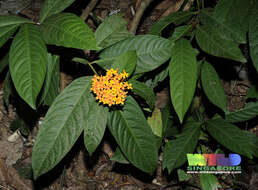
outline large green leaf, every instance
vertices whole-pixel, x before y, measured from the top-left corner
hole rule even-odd
[[[219,185],[218,179],[212,174],[200,174],[200,182],[202,186],[202,189],[205,190],[219,190],[217,189],[222,186]]]
[[[230,112],[226,113],[225,118],[228,122],[241,122],[249,120],[257,116],[258,114],[258,102],[249,102],[251,103],[247,103],[244,108],[238,110],[233,112]]]
[[[192,28],[192,25],[186,25],[182,26],[176,27],[172,35],[169,39],[170,40],[173,42],[174,42],[178,40],[188,33]]]
[[[258,2],[256,2],[254,8],[253,6],[252,13],[250,18],[249,27],[249,38],[250,54],[253,64],[256,69],[257,73],[258,71],[258,36],[257,32],[258,26]]]
[[[217,106],[225,112],[226,110],[226,95],[225,95],[223,87],[218,75],[212,65],[207,62],[204,62],[204,63],[201,70],[201,76],[202,86],[205,93],[208,98],[213,104]]]
[[[47,172],[57,165],[73,146],[77,139],[79,137],[88,121],[88,116],[93,99],[93,95],[90,93],[91,83],[91,77],[83,77],[75,80],[67,87],[63,90],[61,94],[57,97],[49,109],[39,130],[36,141],[33,148],[32,157],[32,164],[34,179],[37,179],[41,175]]]
[[[161,35],[162,30],[168,26],[168,25],[172,23],[176,25],[179,25],[189,20],[195,13],[193,12],[188,11],[184,11],[182,12],[178,12],[172,13],[166,17],[161,18],[160,20],[153,25],[148,33],[154,35]]]
[[[105,48],[110,46],[120,41],[133,36],[127,29],[126,24],[127,24],[125,20],[119,15],[113,15],[109,17],[106,17],[104,21],[99,25],[95,33],[96,38],[98,46]]]
[[[216,119],[214,120],[210,120],[206,122],[207,129],[211,136],[215,139],[221,144],[230,150],[236,153],[238,153],[246,156],[252,159],[252,155],[255,150],[250,141],[250,139],[248,135],[244,132],[240,130],[237,126],[233,125],[222,119]]]
[[[152,35],[137,35],[139,36],[132,37],[117,43],[114,45],[104,50],[99,56],[103,59],[115,60],[116,58],[117,57],[123,53],[127,52],[129,50],[136,50],[137,55],[138,57],[137,62],[137,66],[135,72],[135,74],[143,73],[149,71],[153,70],[164,63],[165,62],[169,59],[171,55],[171,51],[172,43],[167,39],[160,37]]]
[[[28,19],[16,16],[10,15],[1,15],[0,18],[0,47],[5,43],[16,30],[20,24],[27,23],[34,23]]]
[[[152,110],[154,109],[155,101],[155,95],[152,88],[151,88],[147,86],[143,83],[135,80],[130,80],[130,84],[131,83],[133,88],[132,91],[137,95],[141,97],[146,100],[146,102]]]
[[[162,164],[163,169],[167,168],[169,172],[169,173],[176,168],[177,168],[183,165],[187,160],[186,154],[188,153],[192,153],[194,150],[197,144],[199,138],[200,132],[200,123],[194,122],[187,122],[183,127],[182,133],[180,135],[177,139],[168,141],[166,144],[164,151],[163,158],[163,166]]]
[[[158,157],[158,150],[155,137],[152,132],[150,127],[147,122],[142,111],[137,103],[133,98],[129,96],[126,101],[124,106],[122,110],[118,110],[110,112],[110,116],[108,118],[108,126],[112,134],[116,140],[120,147],[122,151],[130,162],[144,172],[153,173],[157,165]]]
[[[195,91],[197,76],[197,71],[196,54],[189,41],[185,39],[180,39],[182,40],[177,41],[172,49],[172,58],[169,66],[170,86],[170,91],[172,103],[179,118],[182,123],[184,116],[190,105]]]
[[[129,164],[130,163],[123,154],[119,147],[117,147],[111,159],[110,160],[118,162],[124,164]]]
[[[226,40],[229,41],[233,41],[237,43],[245,43],[246,41],[246,33],[242,31],[240,27],[237,28],[235,27],[233,29],[232,25],[228,25],[230,24],[221,21],[221,19],[218,19],[212,15],[207,11],[206,10],[202,10],[199,16],[201,21],[204,25],[208,25],[214,29],[214,32],[218,33],[218,34],[221,38]],[[236,25],[233,25],[234,26]]]
[[[196,37],[197,42],[201,49],[207,53],[212,55],[214,56],[226,58],[241,62],[245,62],[247,61],[238,47],[238,44],[232,41],[229,41],[224,39],[220,37],[213,26],[205,25],[207,26],[197,26]]]
[[[41,37],[40,31],[39,31],[38,27],[30,24],[24,24],[20,29],[20,30],[13,40],[9,54],[9,63],[10,71],[14,85],[18,93],[32,108],[36,109],[36,102],[37,96],[40,91],[44,81],[46,71],[47,61],[47,50],[45,45]]]
[[[15,25],[17,26],[18,25],[26,23],[32,23],[34,22],[30,20],[22,17],[11,15],[0,15],[0,27],[14,26]]]
[[[134,71],[136,66],[137,61],[137,57],[135,49],[134,51],[128,51],[120,55],[114,62],[111,67],[114,69],[118,69],[119,73],[123,72],[124,69],[128,74],[129,77]]]
[[[48,57],[47,70],[45,82],[41,98],[41,102],[39,103],[44,103],[42,104],[46,105],[50,106],[58,95],[59,93],[60,72],[59,65],[59,56],[48,54]]]
[[[241,33],[241,38],[245,38],[247,37],[243,36],[247,31],[250,17],[250,12],[253,5],[252,6],[252,1],[234,0],[220,0],[216,6],[213,15],[213,17],[215,17],[217,21],[224,23],[237,33]]]
[[[93,100],[91,100],[92,103],[90,104],[89,111],[88,115],[84,117],[87,117],[87,122],[84,127],[84,143],[90,155],[92,155],[95,150],[101,141],[102,139],[106,128],[107,120],[108,109],[103,106],[98,104],[93,96],[92,95]]]
[[[76,0],[45,0],[42,5],[40,13],[40,23],[41,23],[48,17],[54,14],[58,13],[62,11],[73,3]]]
[[[46,43],[48,44],[67,47],[74,48],[92,50],[98,50],[96,40],[94,34],[89,27],[85,24],[84,20],[77,16],[73,14],[69,13],[61,13],[59,14],[53,15],[46,19],[41,25],[41,29],[42,35]]]

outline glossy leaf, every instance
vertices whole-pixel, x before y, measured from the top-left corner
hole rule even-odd
[[[28,19],[21,17],[10,15],[1,15],[0,18],[0,47],[9,39],[19,26],[20,24],[27,23],[31,23],[33,22]]]
[[[201,70],[201,76],[202,86],[204,91],[206,95],[210,101],[212,103],[221,109],[225,112],[226,110],[226,96],[221,82],[218,75],[212,65],[207,62],[204,62],[204,63]]]
[[[13,40],[9,54],[9,65],[10,71],[14,85],[18,93],[25,101],[27,103],[34,109],[36,108],[36,100],[39,93],[43,84],[46,72],[47,62],[47,50],[45,45],[41,37],[38,27],[30,24],[24,24],[20,29],[20,30]]]
[[[105,49],[100,55],[101,59],[105,59],[114,60],[120,55],[130,50],[136,50],[137,56],[138,57],[137,62],[137,66],[134,74],[144,73],[145,72],[153,70],[158,67],[164,63],[169,59],[171,55],[171,51],[172,43],[168,40],[167,39],[152,35],[137,35],[139,36],[132,37],[117,43],[114,45],[110,47]]]
[[[117,58],[112,65],[111,68],[116,69],[118,69],[119,73],[123,72],[124,69],[128,74],[129,77],[134,71],[136,66],[137,61],[137,57],[135,49],[134,51],[128,51],[122,54],[118,57]]]
[[[245,62],[247,61],[238,47],[238,44],[234,42],[223,39],[218,35],[213,26],[209,26],[207,25],[205,26],[197,26],[196,37],[197,42],[201,49],[207,53],[212,55],[215,56],[230,59],[241,62]]]
[[[163,166],[162,164],[163,169],[167,168],[169,172],[169,173],[175,169],[183,165],[187,160],[186,154],[188,153],[192,153],[194,150],[197,144],[199,138],[200,132],[200,123],[194,122],[187,122],[183,127],[182,133],[180,135],[177,139],[168,141],[166,144],[164,151],[163,158]]]
[[[153,134],[154,134],[159,137],[162,137],[163,127],[162,122],[162,118],[160,109],[157,108],[156,107],[152,113],[151,117],[148,117],[148,123],[150,126],[152,130]]]
[[[34,22],[30,20],[22,17],[11,15],[0,15],[0,27],[15,26],[19,26],[21,24],[28,23],[32,23]]]
[[[225,119],[229,122],[240,122],[247,121],[257,116],[258,114],[258,102],[249,102],[251,103],[247,103],[244,108],[238,110],[233,112],[227,112],[225,115]]]
[[[119,147],[117,147],[111,159],[110,160],[118,162],[124,164],[129,164],[130,163],[125,157],[121,151]]]
[[[207,11],[206,10],[202,10],[199,16],[201,21],[204,25],[208,25],[211,27],[213,27],[215,33],[217,33],[221,38],[226,40],[229,41],[233,41],[237,43],[245,43],[246,41],[246,36],[245,32],[241,31],[241,28],[239,27],[231,27],[233,26],[228,24],[228,23],[221,21],[221,19],[218,19],[212,15]]]
[[[218,180],[215,175],[211,174],[200,174],[200,182],[202,186],[202,189],[205,190],[216,190],[220,187],[222,187],[219,184]]]
[[[95,97],[92,96],[90,101],[93,102],[90,104],[89,111],[89,112],[87,116],[85,116],[87,121],[87,122],[84,127],[84,143],[90,155],[92,155],[100,143],[104,135],[105,129],[106,129],[107,119],[108,109],[102,105],[100,105],[96,102]]]
[[[249,141],[250,140],[248,136],[236,126],[225,121],[226,120],[220,119],[216,119],[214,120],[210,120],[206,122],[207,129],[210,135],[215,139],[221,144],[233,152],[241,154],[250,158],[252,158],[253,150],[254,147],[252,147]]]
[[[119,15],[113,15],[109,17],[106,17],[104,21],[100,24],[96,30],[95,34],[98,46],[105,48],[110,46],[116,43],[125,39],[133,36],[127,29],[126,24],[127,24],[125,20]]]
[[[258,26],[258,10],[257,12],[258,6],[258,2],[256,2],[252,10],[252,12],[249,23],[249,40],[250,54],[253,64],[256,69],[257,73],[258,71],[258,36],[257,32]]]
[[[141,97],[146,100],[146,102],[152,110],[154,109],[155,101],[155,95],[152,88],[151,88],[147,86],[143,83],[135,80],[130,80],[130,84],[131,83],[133,87],[132,91],[137,95]]]
[[[63,157],[67,154],[74,144],[82,132],[84,128],[88,121],[87,117],[90,111],[90,107],[92,103],[93,96],[90,92],[91,84],[91,77],[82,77],[73,81],[70,85],[65,88],[62,92],[55,100],[49,109],[40,127],[35,144],[34,145],[32,155],[32,164],[34,179],[36,179],[41,175],[49,171],[61,161]]]
[[[54,14],[59,13],[72,4],[75,0],[44,0],[40,12],[40,23],[41,23],[48,17]]]
[[[154,35],[161,35],[162,30],[168,26],[168,25],[172,23],[176,25],[179,25],[189,20],[194,14],[193,12],[185,11],[181,12],[177,12],[171,13],[171,14],[167,16],[162,18],[154,24],[152,26],[149,32],[147,33]]]
[[[122,151],[130,162],[138,168],[145,172],[149,173],[153,173],[157,165],[158,157],[158,150],[155,137],[152,132],[146,120],[142,111],[137,103],[133,98],[129,96],[126,101],[124,106],[122,110],[118,110],[110,112],[110,116],[108,120],[108,126],[111,132],[118,144]]]
[[[172,103],[179,118],[181,123],[182,123],[184,116],[188,109],[191,103],[195,90],[197,78],[197,71],[196,54],[189,41],[185,40],[186,39],[182,39],[176,42],[174,47],[172,49],[172,58],[169,65],[170,87],[170,91]]]
[[[41,104],[42,102],[45,106],[46,105],[50,106],[58,95],[59,93],[60,72],[59,60],[59,56],[48,54],[48,57],[47,70],[45,82],[41,98]]]
[[[185,35],[191,30],[192,26],[190,25],[186,25],[182,26],[176,27],[172,35],[169,39],[170,40],[173,42],[177,41],[178,40],[184,36]]]
[[[98,50],[96,40],[94,34],[89,27],[85,24],[84,20],[77,16],[73,14],[69,13],[61,13],[59,14],[53,15],[45,20],[45,22],[41,24],[41,29],[42,35],[46,43],[48,44],[73,48],[92,50]]]
[[[242,39],[247,37],[243,36],[248,31],[248,27],[250,16],[250,12],[253,5],[252,6],[252,1],[232,0],[220,0],[216,6],[214,10],[213,17],[215,17],[219,22],[223,22],[231,28],[237,33],[241,33]]]

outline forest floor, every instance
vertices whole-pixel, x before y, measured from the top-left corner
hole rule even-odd
[[[32,183],[31,160],[32,149],[41,120],[36,123],[28,137],[25,138],[16,132],[10,130],[10,126],[17,116],[15,108],[10,104],[8,108],[4,105],[3,96],[3,87],[1,84],[0,89],[0,190],[29,190],[33,189],[37,190],[41,189],[48,190],[82,190],[105,189],[115,190],[122,189],[124,190],[163,189],[171,190],[176,189],[200,189],[198,174],[190,180],[192,187],[182,188],[182,184],[176,183],[177,174],[173,173],[169,175],[164,171],[161,170],[161,164],[160,162],[156,173],[152,176],[142,173],[131,165],[126,165],[115,163],[110,160],[114,152],[112,144],[114,144],[113,140],[107,131],[104,137],[104,140],[95,153],[90,157],[84,147],[82,138],[80,138],[72,150],[56,168],[36,181]],[[243,107],[245,103],[245,96],[248,89],[249,81],[245,80],[223,81],[225,92],[227,95],[227,110],[233,111]],[[251,166],[250,168],[237,177],[231,174],[218,176],[223,189],[231,189],[232,183],[238,183],[240,189],[258,189],[258,175]],[[109,0],[107,1],[101,1],[94,10],[96,14],[103,18],[109,13],[113,11],[119,11],[124,13],[128,23],[133,18],[131,7],[137,6],[138,0],[127,0],[123,1],[115,0]],[[165,16],[179,8],[176,1],[172,1],[166,0],[156,6],[146,15],[138,30],[137,34],[142,34],[146,33],[151,25],[161,17]],[[156,106],[160,108],[165,106],[169,98],[169,93],[166,86],[157,94]],[[62,83],[69,83],[72,78],[63,72]],[[22,14],[27,15],[39,14],[29,10],[25,10]],[[258,127],[256,126],[249,130],[258,136]],[[93,22],[89,18],[87,23],[94,29]]]

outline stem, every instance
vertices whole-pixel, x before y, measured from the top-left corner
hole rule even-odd
[[[130,31],[131,33],[135,34],[137,30],[139,24],[144,12],[149,5],[153,0],[142,0],[142,1],[139,8],[138,8],[131,24]]]
[[[95,69],[94,68],[91,64],[93,64],[91,62],[87,62],[87,63],[95,74],[99,76]]]
[[[88,17],[90,13],[94,8],[98,2],[100,0],[91,0],[91,1],[88,6],[84,9],[81,15],[81,18],[84,20],[86,20]]]

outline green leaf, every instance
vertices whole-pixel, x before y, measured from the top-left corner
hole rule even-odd
[[[88,64],[90,62],[88,60],[81,58],[76,57],[72,59],[72,61],[84,64]]]
[[[41,23],[48,17],[54,14],[59,13],[72,4],[75,0],[44,0],[40,12],[40,23]]]
[[[226,110],[226,95],[225,95],[223,87],[218,75],[212,65],[207,62],[204,62],[204,63],[201,70],[201,76],[202,86],[205,93],[208,98],[213,104],[217,106],[225,112]]]
[[[181,123],[183,120],[184,116],[188,109],[191,103],[195,90],[197,78],[197,71],[196,54],[189,41],[185,40],[186,39],[181,39],[175,43],[175,45],[172,49],[172,58],[170,62],[169,68],[170,84],[170,92],[173,105]]]
[[[20,29],[20,30],[13,40],[9,54],[9,63],[10,71],[14,85],[18,93],[25,101],[27,103],[34,109],[36,109],[36,102],[37,96],[40,91],[43,84],[46,72],[47,60],[47,50],[45,45],[41,37],[40,31],[39,31],[38,27],[30,24],[24,24]]]
[[[88,116],[87,114],[86,118],[87,122],[84,127],[84,143],[90,155],[92,155],[95,150],[100,143],[104,135],[105,129],[106,129],[107,119],[108,109],[103,106],[104,105],[99,105],[96,101],[94,97],[91,97],[94,99],[90,101],[93,102],[90,104]]]
[[[182,11],[184,12],[176,12],[169,15],[160,19],[159,21],[152,25],[152,26],[148,34],[157,35],[161,35],[162,30],[168,26],[169,24],[173,23],[175,25],[179,25],[189,20],[195,13],[187,11]]]
[[[133,88],[132,91],[137,95],[141,97],[146,100],[146,102],[149,106],[151,109],[152,110],[154,109],[155,101],[155,95],[152,88],[151,88],[147,86],[143,83],[135,80],[130,80],[129,82],[131,83]]]
[[[167,67],[160,72],[155,75],[153,80],[151,84],[151,87],[154,88],[158,86],[159,82],[161,82],[166,79],[167,76],[168,78],[169,72],[169,66],[165,66]]]
[[[222,119],[217,119],[215,120],[210,120],[206,122],[207,129],[210,135],[221,144],[230,150],[236,153],[238,153],[246,156],[250,158],[252,158],[253,148],[251,145],[249,137],[242,131],[237,127],[235,125],[231,124],[226,121]]]
[[[42,95],[41,98],[41,102],[39,102],[44,104],[42,105],[46,105],[50,106],[58,95],[59,93],[60,72],[59,65],[59,56],[48,54],[48,57],[47,70],[45,82]]]
[[[106,17],[104,21],[100,24],[96,30],[95,34],[98,46],[105,48],[110,46],[116,43],[125,39],[133,36],[127,29],[126,24],[127,24],[125,20],[119,15],[113,15],[109,17]]]
[[[172,127],[173,123],[172,114],[171,110],[170,103],[167,103],[167,104],[163,110],[162,111],[162,122],[163,126],[162,137],[167,137],[169,131]],[[175,128],[174,126],[173,128]]]
[[[89,27],[85,24],[84,20],[77,16],[73,14],[69,13],[62,13],[54,15],[53,15],[45,20],[45,22],[41,24],[41,29],[42,35],[46,43],[48,44],[67,47],[70,48],[74,48],[92,50],[98,50],[96,40],[94,34]]]
[[[197,29],[196,34],[196,39],[198,44],[203,51],[214,56],[230,59],[241,62],[245,62],[247,61],[238,47],[238,44],[234,42],[226,40],[220,37],[215,30],[213,26],[205,25],[207,26],[196,26]]]
[[[82,77],[75,80],[68,86],[58,96],[53,103],[49,109],[40,127],[35,144],[34,145],[32,155],[32,164],[34,179],[37,179],[41,175],[47,172],[57,165],[68,152],[72,147],[82,132],[84,128],[88,121],[87,117],[90,111],[91,103],[92,105],[93,96],[90,92],[91,84],[91,77]]]
[[[160,109],[156,108],[155,108],[153,112],[151,117],[148,117],[148,123],[150,126],[152,130],[153,134],[154,134],[159,137],[162,137],[163,127],[162,122],[162,118]]]
[[[192,28],[192,26],[190,25],[183,25],[185,26],[180,26],[175,28],[175,30],[172,35],[169,39],[170,40],[173,42],[177,41],[178,40],[188,33]]]
[[[202,189],[205,190],[217,190],[220,186],[221,188],[221,186],[218,181],[218,180],[215,175],[211,174],[200,174],[200,182],[202,186]]]
[[[19,26],[20,24],[27,23],[34,23],[28,19],[23,18],[21,17],[10,15],[1,15],[0,18],[0,47],[9,39]]]
[[[225,119],[229,122],[241,122],[249,120],[257,116],[258,114],[258,102],[249,102],[251,103],[247,103],[244,108],[238,110],[233,112],[227,112],[225,116]]]
[[[199,16],[201,21],[204,25],[208,25],[214,29],[214,32],[218,34],[221,38],[226,40],[228,41],[232,41],[238,43],[245,43],[246,41],[246,36],[245,32],[241,31],[240,27],[236,28],[237,27],[233,27],[227,23],[221,21],[221,19],[218,19],[210,14],[208,11],[204,10],[202,10]],[[233,26],[235,26],[234,24]]]
[[[128,51],[120,55],[114,62],[111,67],[111,68],[116,69],[118,69],[119,73],[123,72],[124,69],[128,74],[129,77],[134,71],[136,66],[137,61],[137,57],[135,49],[134,51]]]
[[[123,154],[119,147],[117,147],[111,159],[109,160],[115,161],[119,163],[125,164],[129,164],[130,163]]]
[[[250,54],[253,64],[256,69],[257,73],[258,71],[258,36],[257,32],[258,26],[258,10],[257,12],[258,6],[258,2],[256,2],[252,10],[251,17],[249,23],[249,40]]]
[[[194,150],[197,144],[199,138],[200,132],[200,123],[194,122],[187,122],[183,127],[182,133],[180,135],[177,139],[168,141],[166,144],[164,151],[163,158],[163,166],[162,164],[163,169],[166,168],[168,169],[169,173],[175,169],[183,165],[187,160],[186,154],[188,153],[192,153]]]
[[[122,110],[118,110],[110,112],[110,116],[108,120],[108,126],[112,134],[120,147],[122,151],[130,162],[137,167],[143,171],[149,173],[153,173],[157,165],[158,157],[158,152],[157,148],[156,139],[152,132],[150,127],[147,122],[142,111],[136,101],[132,97],[128,96],[124,106]]]
[[[164,63],[170,58],[171,54],[171,48],[173,44],[167,39],[156,36],[150,35],[137,35],[139,36],[132,37],[117,43],[114,45],[110,47],[105,49],[100,55],[101,59],[105,59],[114,60],[120,55],[130,50],[136,50],[137,56],[138,57],[137,62],[137,66],[134,74],[144,73],[145,72],[153,70],[158,67]]]
[[[245,35],[248,30],[248,26],[250,17],[250,12],[253,5],[252,1],[232,0],[220,0],[216,6],[213,15],[218,21],[224,23],[234,31],[236,31],[236,33],[241,33],[241,36],[244,40],[246,37]]]
[[[183,170],[179,169],[177,170],[178,178],[180,182],[187,181],[193,177],[191,175],[184,172]]]
[[[247,94],[245,98],[247,99],[251,98],[250,99],[254,98],[252,99],[257,98],[258,98],[258,90],[256,85],[252,85],[254,86],[251,86],[248,90]]]
[[[0,61],[0,73],[4,71],[3,70],[9,65],[9,54],[6,54]]]
[[[32,23],[34,22],[30,20],[22,17],[11,15],[0,15],[0,27],[15,26],[19,26],[21,24],[28,23]]]

